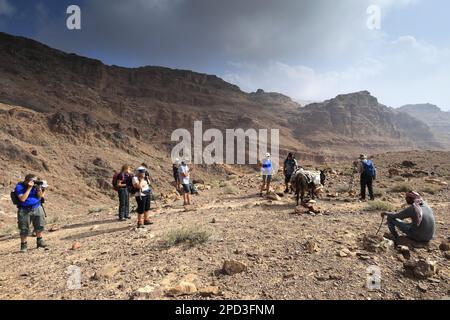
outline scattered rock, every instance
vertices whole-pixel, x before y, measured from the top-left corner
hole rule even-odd
[[[409,260],[411,258],[411,254],[410,250],[408,246],[399,245],[397,248],[405,259]]]
[[[345,248],[343,249],[338,251],[337,255],[341,257],[348,257],[353,255],[351,251],[349,249]]]
[[[416,166],[417,165],[413,162],[408,160],[406,160],[402,162],[402,166],[408,168],[412,168]]]
[[[226,260],[223,265],[222,270],[222,272],[228,275],[233,275],[239,273],[241,273],[247,271],[247,265],[241,262],[234,260]]]
[[[448,240],[443,240],[439,247],[440,250],[443,251],[450,251],[450,241]]]
[[[185,295],[189,295],[193,294],[197,292],[197,288],[195,284],[191,282],[186,281],[182,281],[174,287],[172,287],[166,290],[166,295],[174,297]]]
[[[108,265],[103,266],[100,270],[96,271],[93,277],[91,277],[95,280],[99,280],[107,278],[111,278],[118,273],[121,269],[121,268],[115,265],[111,264],[106,264]]]
[[[422,292],[427,292],[428,288],[428,286],[422,283],[419,283],[417,287],[418,287],[418,289]]]
[[[216,223],[216,219],[214,218],[212,218],[211,223],[214,223],[212,224]]]
[[[52,226],[49,230],[49,232],[54,232],[59,230],[61,228],[58,226]]]
[[[301,205],[300,205],[296,207],[293,213],[293,214],[300,215],[304,214],[304,207]]]
[[[281,200],[281,197],[276,194],[275,192],[271,191],[266,195],[266,197],[268,200],[279,201]]]
[[[80,248],[81,247],[81,243],[77,242],[76,242],[72,244],[71,250],[76,250]]]
[[[209,286],[204,288],[203,288],[199,290],[199,294],[204,297],[216,296],[220,294],[219,287],[217,286]]]
[[[414,277],[420,279],[425,279],[429,278],[433,276],[437,273],[437,267],[436,262],[428,260],[422,259],[418,260],[414,261],[410,260],[405,262],[404,265],[405,271]]]
[[[305,244],[305,250],[312,254],[319,251],[319,248],[316,242],[312,240],[308,240]]]
[[[448,183],[435,178],[424,178],[425,182],[438,185],[444,186],[448,186]]]
[[[138,300],[141,299],[149,299],[153,297],[154,297],[154,295],[156,287],[151,285],[147,285],[147,286],[140,288],[135,291],[132,296],[132,299]]]
[[[377,253],[383,253],[388,251],[394,245],[393,241],[386,239],[381,236],[373,235],[368,235],[363,237],[363,245],[364,249],[370,252]]]
[[[399,236],[396,242],[398,246],[405,246],[409,248],[409,249],[413,249],[415,248],[420,249],[427,248],[429,245],[429,243],[425,243],[417,242],[405,236]]]

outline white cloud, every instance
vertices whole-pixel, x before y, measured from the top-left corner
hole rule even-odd
[[[339,94],[363,90],[367,90],[379,98],[382,103],[395,107],[410,103],[419,103],[428,102],[436,104],[445,109],[449,109],[450,93],[447,87],[450,82],[450,48],[441,48],[408,35],[399,37],[394,40],[384,37],[377,38],[375,43],[359,61],[344,68],[331,67],[319,70],[306,65],[295,65],[274,61],[264,64],[236,63],[230,63],[226,72],[222,75],[224,79],[238,85],[245,91],[254,91],[259,88],[269,91],[275,91],[283,93],[297,100],[309,100],[318,101],[331,98]]]
[[[281,62],[275,61],[262,65],[235,63],[229,63],[230,69],[223,76],[224,79],[236,84],[246,91],[254,91],[259,88],[269,91],[274,91],[283,93],[297,100],[323,100],[334,96],[340,93],[356,91],[367,89],[362,86],[365,80],[380,75],[383,71],[385,67],[381,62],[374,59],[365,59],[346,69],[341,71],[333,71],[319,72],[309,67],[301,65],[293,66]]]
[[[9,0],[0,0],[0,15],[10,16],[14,14],[15,12],[15,8],[7,1]]]

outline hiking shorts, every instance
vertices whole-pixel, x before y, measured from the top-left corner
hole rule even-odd
[[[289,183],[291,181],[292,175],[293,174],[285,174],[285,183]]]
[[[32,224],[35,232],[40,232],[44,231],[45,223],[45,214],[42,206],[35,208],[19,208],[18,213],[18,227],[20,231],[20,236],[28,236],[30,232],[30,224]]]
[[[150,210],[150,201],[151,203],[150,195],[145,195],[147,196],[136,196],[136,200],[138,207],[136,211],[139,214],[144,214],[145,212]]]
[[[184,192],[189,194],[191,190],[190,187],[190,185],[188,184],[182,184]]]
[[[173,177],[174,177],[174,181],[177,183],[181,182],[180,181],[180,178],[178,174],[174,174]]]
[[[272,180],[272,175],[262,175],[263,183],[270,183]]]

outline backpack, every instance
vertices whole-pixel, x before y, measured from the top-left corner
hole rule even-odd
[[[371,175],[373,177],[377,176],[376,175],[376,170],[374,165],[372,161],[370,160],[365,160],[361,163],[363,163],[364,173]]]
[[[10,195],[12,203],[16,206],[19,207],[20,203],[20,201],[18,197],[15,192],[16,191],[11,191]]]
[[[115,191],[118,191],[119,190],[118,185],[118,178],[120,174],[120,172],[115,172],[112,179],[112,185]]]
[[[190,187],[191,194],[198,194],[198,190],[196,186],[192,183],[191,182]]]

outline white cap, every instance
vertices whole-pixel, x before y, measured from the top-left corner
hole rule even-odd
[[[139,167],[135,170],[139,172],[141,171],[145,171],[144,172],[148,170],[144,167],[142,166]]]
[[[180,159],[178,158],[177,157],[174,161],[175,164],[179,164],[180,163]]]
[[[270,153],[266,153],[266,158],[270,158],[271,154],[270,156]]]

